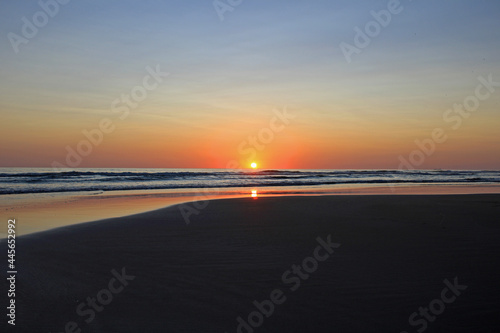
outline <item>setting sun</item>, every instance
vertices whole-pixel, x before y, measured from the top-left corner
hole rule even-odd
[[[256,162],[252,162],[251,165],[251,166],[253,169],[257,168],[257,163]]]

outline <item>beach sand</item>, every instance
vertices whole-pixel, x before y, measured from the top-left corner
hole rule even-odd
[[[17,238],[16,326],[6,328],[11,332],[106,332],[418,332],[500,332],[500,194],[479,194],[474,195],[385,195],[268,197],[212,200],[190,217],[190,223],[186,224],[178,205],[141,214],[64,227]],[[106,303],[94,311],[86,303],[88,297],[97,298]],[[426,317],[418,314],[419,308],[434,308]],[[254,300],[265,306],[258,314]],[[292,264],[302,267],[299,273],[292,272]],[[408,318],[416,312],[412,327]],[[9,289],[4,278],[3,291]],[[76,310],[87,311],[81,317]],[[7,252],[4,241],[1,250]]]

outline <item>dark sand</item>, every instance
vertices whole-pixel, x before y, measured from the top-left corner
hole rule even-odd
[[[251,302],[269,299],[271,291],[279,288],[287,299],[283,304],[275,305],[274,311],[254,332],[415,332],[424,325],[410,326],[409,316],[442,295],[445,279],[467,286],[440,314],[427,323],[426,332],[500,332],[500,195],[472,195],[272,197],[253,199],[214,200],[186,225],[177,206],[132,216],[76,225],[17,238],[17,312],[15,328],[9,326],[1,332],[64,332],[66,323],[74,320],[82,332],[237,332],[239,315],[246,320],[255,307]],[[330,233],[333,242],[342,244],[294,291],[282,279],[283,273],[310,256],[318,245],[317,236],[326,239]],[[134,277],[89,324],[75,312],[78,305],[108,286],[114,268],[119,273],[123,268]],[[4,278],[2,294],[8,289]],[[4,241],[1,253],[7,253]],[[4,258],[1,268],[6,272]]]

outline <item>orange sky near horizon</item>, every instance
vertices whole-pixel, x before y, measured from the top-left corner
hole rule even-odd
[[[273,110],[256,112],[256,116],[247,118],[237,117],[220,123],[215,127],[186,123],[173,126],[166,120],[138,114],[125,121],[113,120],[114,130],[110,133],[102,133],[100,144],[95,145],[82,133],[82,129],[95,132],[102,117],[95,115],[92,121],[86,118],[88,126],[82,126],[85,122],[75,122],[62,127],[60,123],[41,125],[37,122],[26,123],[23,132],[14,126],[0,125],[0,129],[6,143],[11,138],[15,138],[15,143],[3,147],[3,155],[10,159],[2,159],[3,166],[28,166],[47,167],[56,162],[68,167],[130,167],[155,168],[249,168],[252,161],[258,162],[259,168],[272,169],[396,169],[400,166],[400,155],[409,160],[411,152],[425,150],[416,145],[415,140],[430,143],[432,130],[437,127],[443,128],[447,140],[442,143],[434,142],[435,151],[424,159],[421,165],[414,164],[413,168],[474,169],[498,169],[500,164],[499,154],[492,154],[500,145],[500,140],[497,135],[500,123],[478,113],[468,118],[458,130],[453,130],[449,123],[441,122],[424,124],[419,128],[387,120],[376,123],[362,122],[355,118],[331,123],[321,122],[311,125],[310,111],[287,107],[287,112],[295,117],[286,124],[275,122],[274,126],[281,131],[272,131],[270,120],[276,117]],[[85,156],[89,146],[92,152]]]

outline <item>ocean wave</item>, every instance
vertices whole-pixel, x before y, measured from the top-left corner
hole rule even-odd
[[[434,179],[419,179],[411,178],[401,179],[393,178],[359,179],[355,178],[319,179],[315,178],[307,179],[286,179],[269,177],[265,178],[217,179],[205,179],[194,182],[184,181],[173,182],[173,181],[160,182],[148,181],[150,182],[124,181],[118,181],[103,183],[95,182],[69,183],[53,183],[46,185],[31,184],[19,185],[8,187],[0,186],[0,195],[15,194],[42,193],[73,192],[114,191],[137,190],[185,189],[202,188],[225,188],[232,187],[236,188],[255,187],[289,187],[343,185],[364,184],[434,184],[456,184],[479,183],[491,184],[500,183],[500,176],[496,178],[470,177],[467,178],[453,179],[432,178]]]

